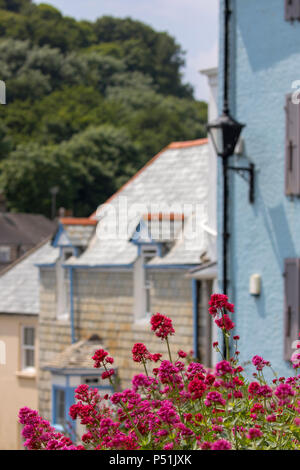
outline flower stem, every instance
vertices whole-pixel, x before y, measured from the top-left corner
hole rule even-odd
[[[166,336],[165,340],[166,339],[167,346],[168,348],[168,352],[171,364],[172,362],[173,364],[170,348],[168,339]]]

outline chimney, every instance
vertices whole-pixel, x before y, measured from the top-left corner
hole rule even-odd
[[[0,192],[0,212],[7,212],[7,208],[5,195],[4,194]]]

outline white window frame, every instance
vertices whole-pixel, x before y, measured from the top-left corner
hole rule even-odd
[[[159,251],[158,246],[154,245],[145,245],[140,246],[140,255],[135,263],[134,274],[134,316],[136,322],[143,322],[148,321],[151,315],[150,307],[151,303],[150,296],[150,291],[152,287],[152,283],[147,277],[147,270],[144,266],[153,258],[159,255]]]
[[[21,365],[22,371],[33,372],[35,372],[36,368],[35,366],[36,362],[36,327],[32,325],[23,325],[21,331]],[[30,328],[30,329],[33,329],[34,340],[34,344],[33,345],[29,345],[25,344],[25,330]],[[30,366],[26,365],[26,356],[25,351],[29,350],[33,351],[33,358],[34,366],[30,365]]]
[[[144,299],[145,307],[145,316],[147,320],[151,315],[150,304],[151,306],[150,292],[152,285],[151,281],[148,278],[147,273],[148,275],[147,270],[145,266],[150,260],[157,256],[158,256],[158,247],[152,245],[150,246],[145,245],[141,247],[141,254],[143,262],[144,270],[144,295],[145,301]]]
[[[57,262],[56,269],[56,280],[57,302],[57,320],[67,321],[70,317],[69,286],[70,282],[69,275],[69,270],[63,267],[63,265],[70,256],[74,256],[74,248],[61,248],[61,256]]]

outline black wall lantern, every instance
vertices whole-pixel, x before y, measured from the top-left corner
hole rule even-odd
[[[237,143],[244,125],[239,123],[234,119],[227,113],[223,113],[221,117],[210,123],[207,127],[209,133],[216,152],[220,157],[225,158],[230,157],[234,152]]]

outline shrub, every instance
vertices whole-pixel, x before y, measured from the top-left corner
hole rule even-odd
[[[183,363],[189,356],[183,351],[178,351],[178,358],[172,359],[168,338],[175,333],[171,319],[158,313],[151,317],[151,329],[166,345],[170,360],[162,360],[161,354],[151,354],[143,343],[135,344],[132,351],[133,360],[141,364],[143,371],[132,379],[132,388],[101,397],[97,390],[83,384],[76,389],[76,403],[71,406],[69,413],[73,420],[77,419],[87,428],[79,446],[72,443],[70,439],[55,430],[33,410],[22,408],[19,414],[20,423],[24,425],[22,433],[26,440],[24,446],[29,449],[47,449],[80,450],[89,449],[104,450],[108,449],[127,450],[149,449],[158,450],[200,450],[287,449],[300,449],[300,374],[300,350],[292,356],[295,377],[277,378],[269,362],[258,356],[253,356],[252,363],[256,370],[252,381],[247,380],[239,363],[238,336],[233,336],[234,348],[233,355],[229,356],[230,333],[234,326],[230,316],[234,311],[234,307],[225,295],[215,294],[211,297],[209,311],[223,334],[225,350],[224,357],[217,342],[212,345],[223,357],[212,372],[197,362]],[[113,358],[102,349],[95,352],[93,359],[95,368],[105,368],[102,377],[114,384]],[[274,379],[269,385],[264,376],[264,369],[269,367],[274,374]]]

